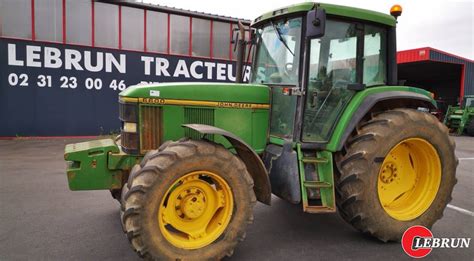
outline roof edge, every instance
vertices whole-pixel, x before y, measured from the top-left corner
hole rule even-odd
[[[433,51],[449,56],[462,60],[469,63],[474,63],[474,60],[464,57],[454,54],[435,48],[427,46],[425,47],[420,47],[418,48],[401,50],[397,51],[397,56],[401,54],[402,55],[408,54],[414,52],[421,51],[423,50],[428,51],[427,56],[428,56],[428,60],[430,60],[430,52]],[[420,61],[423,60],[427,60],[425,59],[420,59]]]
[[[131,7],[149,10],[168,13],[179,15],[184,15],[192,17],[212,20],[226,22],[237,23],[241,20],[243,24],[248,25],[251,23],[251,20],[243,19],[238,18],[234,17],[213,14],[197,11],[188,10],[179,8],[164,6],[156,4],[152,4],[132,1],[128,0],[114,0],[116,1],[108,0],[95,0],[93,1],[111,4]]]
[[[280,8],[267,12],[253,20],[252,25],[256,25],[271,19],[277,18],[285,15],[298,13],[303,12],[308,12],[316,7],[320,7],[326,10],[326,14],[337,16],[347,17],[355,19],[373,22],[387,25],[388,26],[396,26],[396,19],[388,14],[361,8],[330,4],[326,3],[306,2],[297,4],[291,5]]]

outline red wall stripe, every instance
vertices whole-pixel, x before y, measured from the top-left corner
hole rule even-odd
[[[147,49],[147,11],[148,10],[144,9],[144,50],[146,53]]]
[[[33,0],[31,0],[31,28],[32,40],[34,40],[36,39],[35,30],[35,1]]]
[[[211,20],[210,23],[210,58],[213,58],[213,20]]]
[[[93,48],[95,45],[95,13],[94,0],[91,0],[91,14],[92,18],[91,29],[91,43]]]
[[[122,49],[122,9],[120,4],[118,7],[119,8],[118,13],[118,23],[119,27],[118,38],[118,43],[119,49]]]
[[[167,54],[170,54],[170,15],[168,12],[167,17]]]
[[[101,136],[28,136],[24,137],[10,136],[0,136],[0,140],[37,140],[56,139],[86,139],[97,138]]]
[[[62,32],[63,34],[62,41],[65,45],[67,39],[66,36],[66,0],[62,0]]]
[[[465,78],[466,64],[462,64],[461,80],[460,93],[460,99],[459,101],[461,104],[464,96],[465,82]]]
[[[193,32],[192,25],[192,17],[189,17],[189,51],[188,53],[191,57],[192,55],[192,30]]]

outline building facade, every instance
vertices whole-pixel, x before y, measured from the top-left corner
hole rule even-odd
[[[118,131],[118,93],[128,86],[143,83],[186,81],[221,82],[235,82],[236,50],[230,40],[236,37],[235,30],[239,19],[153,5],[122,1],[60,0],[0,0],[0,137],[23,136],[67,136],[107,134]],[[243,21],[247,26],[251,21]],[[248,70],[244,78],[248,78]]]
[[[406,85],[425,89],[433,93],[439,104],[455,105],[461,101],[464,95],[474,95],[474,61],[433,48],[429,47],[399,51],[397,55],[398,69],[398,78],[406,83]]]

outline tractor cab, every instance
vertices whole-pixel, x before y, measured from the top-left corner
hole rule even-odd
[[[396,84],[396,65],[393,58],[395,54],[395,20],[392,16],[354,8],[350,15],[342,18],[343,9],[334,5],[309,3],[288,7],[262,16],[256,19],[253,25],[255,29],[255,51],[252,72],[251,83],[264,84],[271,87],[272,98],[270,128],[271,138],[324,145],[328,143],[335,124],[348,103],[357,92],[370,87]]]
[[[308,212],[331,212],[335,210],[332,174],[324,176],[317,174],[329,171],[332,161],[329,155],[323,156],[324,151],[336,150],[336,144],[330,144],[339,120],[356,94],[366,89],[377,86],[396,85],[395,40],[395,17],[360,9],[352,8],[350,14],[341,6],[325,4],[306,3],[285,8],[262,15],[252,25],[255,29],[255,49],[251,80],[251,84],[261,84],[269,86],[271,91],[271,104],[269,136],[270,143],[264,153],[264,161],[270,176],[273,193],[294,203],[303,202],[303,209]],[[317,201],[312,206],[310,201]]]

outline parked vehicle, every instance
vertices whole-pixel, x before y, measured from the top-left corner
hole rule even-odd
[[[122,133],[119,140],[106,139],[67,145],[64,158],[69,162],[67,174],[71,190],[109,189],[121,203],[121,219],[124,230],[133,248],[142,258],[162,260],[199,260],[218,259],[231,255],[237,243],[245,238],[246,225],[253,221],[253,208],[257,201],[270,205],[271,193],[301,207],[307,213],[327,213],[339,211],[343,219],[360,231],[384,241],[399,240],[406,229],[414,225],[430,227],[440,218],[449,201],[455,182],[456,161],[453,141],[448,135],[447,128],[428,112],[437,105],[428,91],[398,85],[397,74],[395,24],[401,10],[400,5],[391,9],[392,16],[367,10],[329,4],[303,3],[274,10],[255,19],[253,23],[255,47],[250,84],[174,83],[132,86],[119,94]],[[242,72],[244,46],[250,44],[242,38],[244,27],[240,27],[238,75]]]
[[[465,95],[460,106],[449,106],[447,110],[446,115],[444,119],[444,122],[449,129],[458,135],[462,135],[462,134],[466,133],[471,136],[474,136],[474,95]]]

